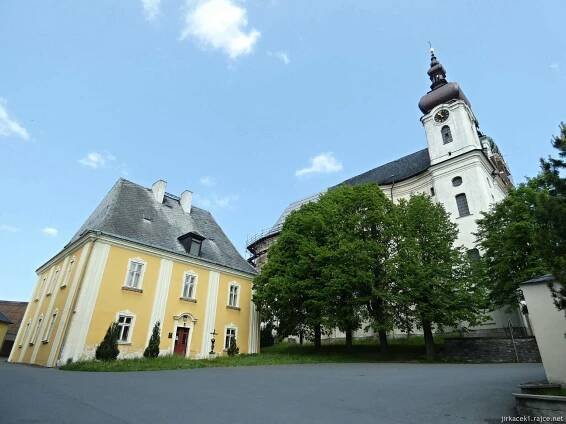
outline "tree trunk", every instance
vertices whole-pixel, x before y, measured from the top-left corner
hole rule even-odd
[[[423,329],[424,337],[426,352],[426,358],[429,360],[433,360],[435,356],[435,351],[433,335],[432,330],[432,325],[430,321],[423,321]]]
[[[379,336],[379,340],[380,352],[383,353],[387,353],[389,348],[388,343],[387,334],[386,330],[380,328],[378,332]]]
[[[351,349],[352,348],[353,338],[353,333],[351,329],[347,329],[345,333],[346,337],[346,347],[347,349]]]
[[[315,350],[320,350],[321,346],[321,326],[320,324],[316,324],[314,327],[314,346]]]
[[[302,331],[299,334],[299,341],[300,345],[303,345],[304,339],[304,335]]]

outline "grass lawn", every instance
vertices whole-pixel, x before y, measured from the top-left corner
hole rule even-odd
[[[261,354],[247,355],[240,355],[233,357],[222,356],[214,359],[202,360],[186,359],[175,356],[166,356],[153,359],[129,359],[106,362],[98,361],[86,361],[73,363],[62,366],[61,370],[106,372],[139,371],[185,369],[216,367],[225,367],[292,364],[382,362],[425,362],[424,342],[421,336],[391,340],[388,354],[379,353],[379,345],[374,341],[357,341],[349,351],[343,344],[324,344],[320,351],[316,351],[312,345],[303,345],[282,343],[271,347],[263,348]],[[436,341],[439,348],[442,344],[442,338]]]

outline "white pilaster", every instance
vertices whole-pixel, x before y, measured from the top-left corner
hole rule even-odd
[[[61,354],[61,361],[64,363],[69,359],[76,361],[80,359],[84,352],[86,339],[102,279],[103,274],[109,254],[110,245],[97,240],[94,244],[90,260],[87,267],[85,275],[82,282],[76,306],[67,335],[66,341]]]
[[[215,328],[215,321],[217,309],[217,304],[219,284],[220,274],[215,271],[210,271],[209,274],[207,301],[203,328],[201,356],[206,357],[210,350],[210,340],[211,338],[210,333],[212,333]]]
[[[257,309],[253,301],[250,301],[250,309],[249,330],[248,349],[248,353],[259,353],[259,329],[258,314]]]
[[[165,312],[169,290],[173,266],[173,262],[165,259],[161,259],[160,266],[156,288],[155,296],[152,309],[151,318],[148,326],[147,345],[152,334],[153,327],[156,322],[160,322],[160,328],[163,328],[163,323],[165,316]]]
[[[47,364],[48,368],[56,365],[57,358],[57,354],[59,350],[62,339],[65,333],[70,314],[71,308],[74,302],[80,283],[80,279],[89,257],[92,247],[92,242],[88,242],[83,248],[74,273],[72,281],[68,283],[67,288],[69,291],[57,328],[51,349]]]

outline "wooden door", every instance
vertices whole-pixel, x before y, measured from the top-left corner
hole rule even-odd
[[[174,348],[174,354],[185,358],[188,344],[189,328],[182,327],[178,327],[176,332],[176,336]]]

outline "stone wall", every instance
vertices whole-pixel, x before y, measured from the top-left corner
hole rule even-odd
[[[508,338],[493,338],[453,337],[445,338],[444,345],[444,356],[451,359],[476,362],[517,362],[512,339]],[[523,338],[517,338],[514,340],[519,362],[541,362],[540,355],[536,341],[534,337],[527,337]]]

